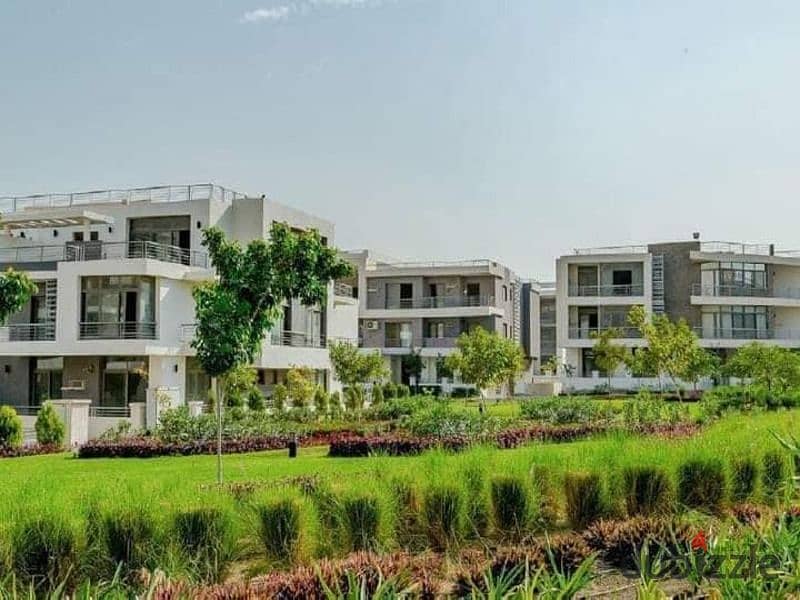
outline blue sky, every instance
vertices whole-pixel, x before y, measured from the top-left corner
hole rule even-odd
[[[577,246],[688,238],[696,229],[707,239],[774,241],[781,247],[800,247],[798,188],[800,184],[800,2],[639,2],[495,0],[259,0],[128,2],[7,0],[0,7],[0,195],[211,181],[250,193],[260,193],[335,220],[340,247],[369,247],[403,259],[497,257],[527,277],[551,277],[554,257]]]

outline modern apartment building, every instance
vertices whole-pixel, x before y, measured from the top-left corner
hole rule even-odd
[[[330,244],[334,241],[334,224],[259,196],[251,197],[211,184],[0,198],[3,233],[0,237],[0,267],[27,271],[39,286],[36,296],[0,330],[0,402],[20,407],[20,413],[34,413],[44,399],[90,399],[95,433],[123,418],[151,423],[156,417],[156,397],[174,404],[205,401],[210,381],[198,364],[190,344],[194,334],[192,287],[215,276],[201,242],[202,229],[216,224],[230,237],[244,242],[268,236],[273,222],[285,222],[298,229],[316,228]],[[332,376],[326,346],[329,337],[357,338],[357,302],[350,296],[337,295],[332,284],[326,306],[308,308],[293,300],[285,305],[282,322],[265,342],[254,366],[264,393],[283,379],[290,366],[301,365],[315,369],[318,382],[329,388],[337,386]]]
[[[800,348],[800,252],[777,250],[774,245],[724,242],[706,242],[695,239],[689,241],[575,250],[573,254],[560,257],[556,264],[556,344],[566,369],[576,376],[589,377],[596,371],[592,358],[593,333],[611,327],[619,328],[623,335],[619,343],[634,348],[643,344],[638,332],[627,324],[627,314],[634,305],[642,305],[650,314],[665,314],[673,320],[684,319],[694,328],[703,346],[723,355],[751,341],[759,341]]]
[[[402,262],[380,257],[367,250],[348,252],[347,257],[357,270],[357,275],[346,283],[354,289],[359,301],[359,334],[362,348],[380,349],[389,364],[393,381],[409,383],[410,375],[406,358],[413,353],[421,356],[422,370],[418,384],[437,385],[442,383],[442,359],[454,350],[457,336],[473,327],[479,326],[519,342],[525,350],[531,363],[538,359],[538,286],[522,280],[508,268],[492,260],[476,260],[452,262]]]

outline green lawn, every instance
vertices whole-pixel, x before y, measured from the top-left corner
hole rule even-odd
[[[748,455],[759,456],[765,449],[779,447],[769,431],[800,433],[800,411],[728,416],[691,439],[666,440],[618,435],[568,444],[536,444],[513,450],[480,448],[454,455],[434,451],[418,457],[379,457],[344,459],[327,458],[325,448],[301,449],[299,459],[289,459],[284,451],[224,456],[226,481],[269,481],[265,494],[286,493],[281,481],[290,476],[317,475],[327,479],[334,487],[380,491],[396,477],[412,478],[424,487],[432,482],[459,481],[461,472],[469,465],[481,465],[489,476],[503,472],[527,473],[533,463],[549,465],[556,474],[578,470],[598,470],[611,474],[622,466],[635,463],[661,464],[672,471],[688,456],[718,456],[725,459]],[[15,514],[30,515],[47,507],[78,518],[92,500],[111,507],[117,504],[146,504],[164,514],[186,506],[224,501],[214,488],[216,459],[212,456],[147,459],[113,459],[79,460],[67,454],[0,460],[0,514],[12,516],[4,524],[13,523]]]

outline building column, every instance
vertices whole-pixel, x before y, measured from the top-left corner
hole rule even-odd
[[[89,433],[89,408],[91,404],[91,400],[85,399],[74,399],[70,400],[55,400],[51,401],[54,407],[65,424],[65,445],[68,447],[80,446],[88,441]]]
[[[183,405],[185,400],[186,358],[182,356],[149,356],[149,364],[147,398],[146,423],[148,427],[154,427],[158,422],[160,412],[167,409]]]

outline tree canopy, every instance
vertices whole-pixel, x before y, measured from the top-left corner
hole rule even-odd
[[[14,270],[9,268],[4,274],[0,275],[0,324],[5,324],[9,317],[23,308],[23,307],[37,291],[37,286],[26,273]]]
[[[790,388],[800,386],[800,355],[786,348],[752,342],[738,349],[725,365],[724,371],[727,375],[750,380],[754,383],[765,386],[768,390],[780,392]]]
[[[481,393],[487,388],[503,384],[515,378],[524,369],[524,357],[521,347],[516,341],[501,337],[495,332],[489,332],[479,326],[470,331],[461,334],[456,341],[457,350],[445,359],[447,367],[452,371],[459,371],[462,381],[475,385]]]
[[[275,223],[268,239],[253,240],[244,248],[236,241],[227,240],[219,228],[214,227],[203,230],[203,244],[208,250],[218,277],[215,281],[197,287],[194,291],[197,330],[193,345],[204,371],[212,376],[222,376],[238,365],[252,362],[266,334],[280,316],[284,301],[296,297],[305,305],[326,304],[329,281],[351,275],[352,267],[337,255],[336,250],[325,245],[317,231],[295,232],[287,224]]]
[[[388,370],[379,351],[371,352],[362,352],[354,344],[344,341],[329,343],[329,351],[330,359],[336,378],[346,386],[353,386],[367,382],[382,379],[388,375]]]
[[[593,333],[592,337],[595,341],[593,347],[593,354],[594,362],[600,370],[604,372],[608,380],[609,394],[611,391],[611,379],[619,367],[625,363],[628,352],[626,348],[614,343],[614,339],[620,337],[621,331],[616,328],[608,328],[599,332]]]

